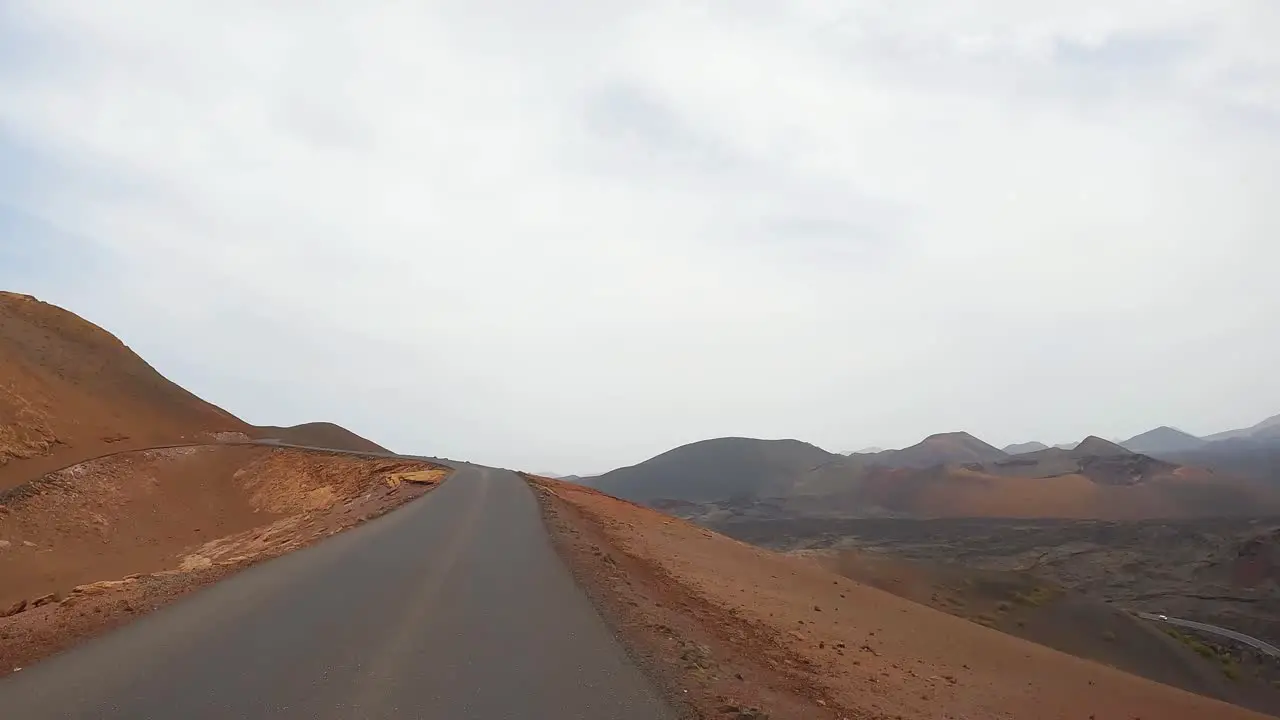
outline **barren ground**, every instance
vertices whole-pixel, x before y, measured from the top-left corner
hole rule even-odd
[[[580,486],[535,478],[553,536],[572,567],[642,660],[657,673],[666,687],[704,717],[761,718],[1091,718],[1226,719],[1264,716],[1052,650],[923,606],[828,572],[816,562],[769,552]]]

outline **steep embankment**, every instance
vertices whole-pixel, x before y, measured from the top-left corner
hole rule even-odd
[[[249,426],[229,413],[204,401],[164,378],[113,335],[65,310],[24,295],[0,291],[0,489],[4,489],[67,465],[111,452],[192,440],[219,432],[246,432]]]

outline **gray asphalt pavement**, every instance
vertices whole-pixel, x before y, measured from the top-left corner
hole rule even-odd
[[[1232,639],[1255,648],[1273,657],[1280,658],[1280,648],[1257,638],[1230,629],[1204,623],[1143,612],[1138,612],[1139,616],[1145,619],[1203,631]]]
[[[112,633],[0,680],[0,717],[27,720],[61,719],[196,720],[232,718],[502,720],[644,720],[675,717],[620,647],[550,545],[531,490],[511,472],[462,465],[440,488],[398,510],[306,549],[246,570]]]

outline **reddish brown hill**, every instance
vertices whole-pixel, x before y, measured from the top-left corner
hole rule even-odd
[[[266,426],[256,427],[253,432],[255,437],[275,439],[288,444],[364,452],[390,452],[385,448],[340,426],[325,422],[317,422],[288,427]]]
[[[249,426],[231,414],[204,401],[166,379],[114,336],[68,311],[24,295],[0,291],[0,490],[61,467],[117,450],[180,442],[215,432],[246,432]]]

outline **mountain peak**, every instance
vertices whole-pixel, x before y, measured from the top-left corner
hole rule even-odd
[[[970,441],[983,442],[971,434],[965,431],[951,431],[932,434],[926,437],[923,442],[947,441],[956,440],[967,442]]]
[[[1135,452],[1149,454],[1175,452],[1193,449],[1203,445],[1205,441],[1193,435],[1169,426],[1161,426],[1124,441],[1120,443],[1123,447]]]
[[[1077,454],[1098,456],[1102,457],[1135,454],[1121,445],[1097,436],[1090,435],[1083,440],[1073,449]]]
[[[875,454],[873,462],[879,465],[898,468],[903,467],[925,468],[943,464],[984,462],[1006,458],[1007,454],[963,430],[930,435],[915,445],[899,450]]]

